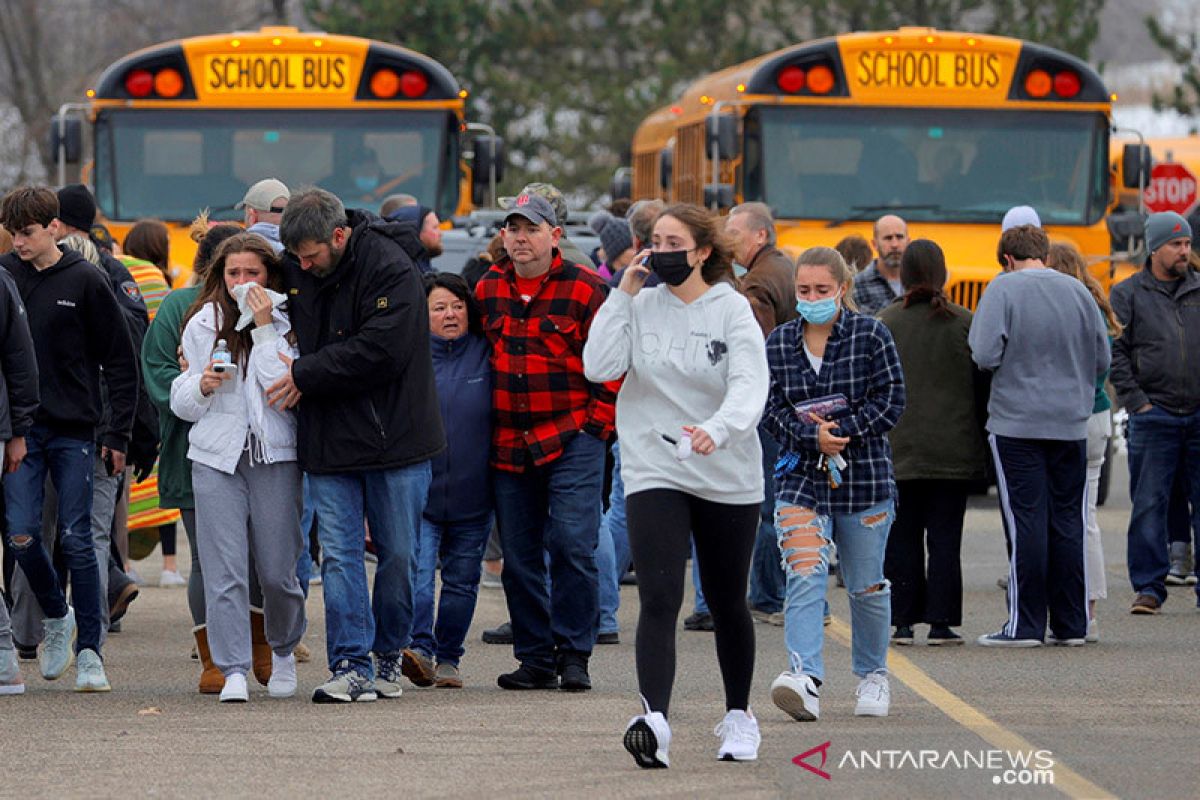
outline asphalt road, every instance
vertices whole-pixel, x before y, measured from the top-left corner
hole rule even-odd
[[[620,745],[628,717],[638,712],[632,641],[637,609],[636,588],[623,589],[621,645],[600,648],[591,662],[596,689],[584,695],[504,692],[494,678],[514,665],[508,648],[479,643],[479,632],[507,617],[500,591],[483,590],[464,663],[465,690],[407,688],[401,699],[349,706],[313,706],[306,693],[324,678],[322,613],[319,586],[309,599],[310,626],[306,641],[319,657],[300,667],[301,695],[275,701],[253,686],[250,704],[229,706],[195,692],[197,664],[189,659],[190,629],[183,590],[146,588],[105,652],[113,693],[87,696],[73,694],[73,670],[56,683],[42,681],[33,662],[25,662],[26,695],[0,698],[0,730],[7,743],[0,764],[0,797],[260,797],[354,796],[457,797],[784,797],[1077,797],[1178,798],[1198,796],[1200,761],[1194,726],[1200,712],[1196,678],[1200,616],[1192,589],[1176,589],[1160,617],[1131,617],[1123,563],[1128,504],[1122,455],[1108,505],[1102,511],[1110,597],[1100,603],[1101,643],[1085,647],[998,651],[979,647],[931,648],[922,645],[892,650],[892,715],[883,719],[853,717],[855,679],[850,672],[846,597],[831,585],[834,620],[826,650],[828,678],[822,693],[822,719],[815,723],[795,723],[771,704],[767,686],[785,663],[781,628],[757,625],[757,672],[752,698],[764,738],[758,763],[718,763],[712,729],[724,712],[711,634],[680,631],[678,675],[672,717],[671,770],[639,771]],[[993,496],[972,501],[964,546],[965,618],[962,633],[970,638],[997,628],[1004,616],[1004,594],[994,586],[1006,559]],[[157,555],[138,565],[148,579],[157,578]],[[792,762],[808,751],[809,770]]]

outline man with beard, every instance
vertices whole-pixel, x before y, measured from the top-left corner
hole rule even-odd
[[[877,256],[866,269],[862,270],[854,282],[854,299],[862,314],[875,315],[902,293],[899,273],[902,256],[909,242],[907,223],[896,215],[884,215],[875,222],[873,242]]]
[[[1128,430],[1132,509],[1128,531],[1127,560],[1132,587],[1136,594],[1130,613],[1144,615],[1157,614],[1167,597],[1165,582],[1169,567],[1166,513],[1178,470],[1183,470],[1192,512],[1193,535],[1200,530],[1200,275],[1188,268],[1192,231],[1188,222],[1176,212],[1150,214],[1145,225],[1148,261],[1142,270],[1112,289],[1112,306],[1125,331],[1113,343],[1112,379],[1120,404],[1130,413]]]

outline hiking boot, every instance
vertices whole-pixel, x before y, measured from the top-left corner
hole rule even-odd
[[[671,736],[669,724],[661,712],[651,712],[643,697],[644,714],[632,718],[626,729],[623,740],[624,747],[634,758],[639,767],[645,769],[669,767],[668,752]]]
[[[511,622],[506,622],[495,628],[484,630],[481,637],[483,642],[488,644],[507,645],[513,645],[513,635]]]
[[[1160,613],[1162,603],[1155,595],[1147,593],[1139,593],[1133,602],[1130,611],[1131,614],[1140,615],[1156,615]]]
[[[897,625],[890,641],[893,645],[904,646],[911,646],[914,642],[914,633],[912,627],[908,625]]]
[[[72,663],[74,656],[73,647],[76,635],[76,627],[74,609],[68,606],[68,612],[64,617],[57,619],[43,619],[44,636],[40,658],[40,666],[43,677],[48,680],[54,680],[60,677]]]
[[[75,687],[75,692],[108,692],[112,690],[105,673],[102,661],[97,653],[90,649],[82,649],[77,656],[77,679]]]
[[[761,738],[757,721],[747,710],[734,709],[727,712],[723,720],[714,728],[714,734],[722,739],[717,756],[718,760],[729,761],[756,761]]]
[[[354,670],[346,660],[338,663],[336,670],[328,680],[314,690],[311,702],[325,704],[359,702],[374,702],[377,698],[376,688],[373,681]]]
[[[20,669],[16,651],[8,649],[0,649],[0,696],[24,694],[25,687]]]
[[[960,645],[964,642],[963,638],[948,626],[942,625],[931,625],[927,638],[927,646],[947,646]]]
[[[413,684],[419,687],[428,687],[433,685],[435,680],[435,667],[431,658],[420,651],[409,649],[405,649],[402,653],[401,671]]]
[[[402,671],[401,654],[383,655],[375,654],[375,676],[374,685],[378,697],[392,699],[400,697],[403,692],[401,683]]]
[[[119,622],[127,612],[130,604],[139,596],[139,586],[120,569],[113,566],[109,568],[109,579],[107,600],[109,605],[109,615],[110,623]]]
[[[463,684],[459,668],[455,665],[447,663],[439,663],[436,668],[435,673],[434,686],[440,688],[462,688]]]
[[[855,710],[855,716],[863,716],[886,717],[889,711],[890,703],[890,687],[886,674],[876,672],[869,674],[861,680],[856,690],[857,702]]]
[[[502,688],[508,690],[557,690],[559,686],[559,676],[552,671],[539,669],[522,664],[515,671],[500,675],[497,680],[497,684]]]
[[[714,625],[712,617],[709,613],[696,612],[686,617],[683,623],[684,630],[712,632],[714,629]]]

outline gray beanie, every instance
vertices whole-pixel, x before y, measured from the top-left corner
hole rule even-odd
[[[1035,209],[1027,205],[1011,207],[1004,216],[1001,224],[1002,232],[1005,232],[1012,228],[1024,225],[1032,225],[1039,228],[1042,227],[1040,219]]]
[[[610,215],[599,232],[600,240],[605,252],[606,261],[611,264],[616,257],[633,247],[633,240],[630,225],[626,220],[613,217]]]
[[[1190,225],[1184,217],[1175,212],[1168,211],[1148,215],[1145,226],[1146,243],[1149,252],[1152,253],[1169,241],[1180,238],[1192,238],[1192,231]]]

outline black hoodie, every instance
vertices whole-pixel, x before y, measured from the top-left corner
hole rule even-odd
[[[285,280],[289,297],[288,310],[301,352],[292,369],[293,379],[303,395],[299,405],[298,458],[304,471],[321,474],[349,471],[399,468],[430,459],[445,447],[430,353],[428,308],[420,274],[406,250],[415,238],[412,226],[382,220],[369,212],[348,209],[347,215],[352,231],[341,260],[323,279],[301,269],[293,254],[285,254]]]
[[[136,405],[138,378],[136,357],[124,316],[103,272],[72,250],[65,250],[57,264],[40,271],[12,253],[0,257],[0,265],[13,276],[25,306],[38,360],[40,403],[34,423],[45,425],[58,435],[92,442],[102,415],[100,371],[103,367],[111,413],[111,426],[100,442],[111,449],[126,453]]]

